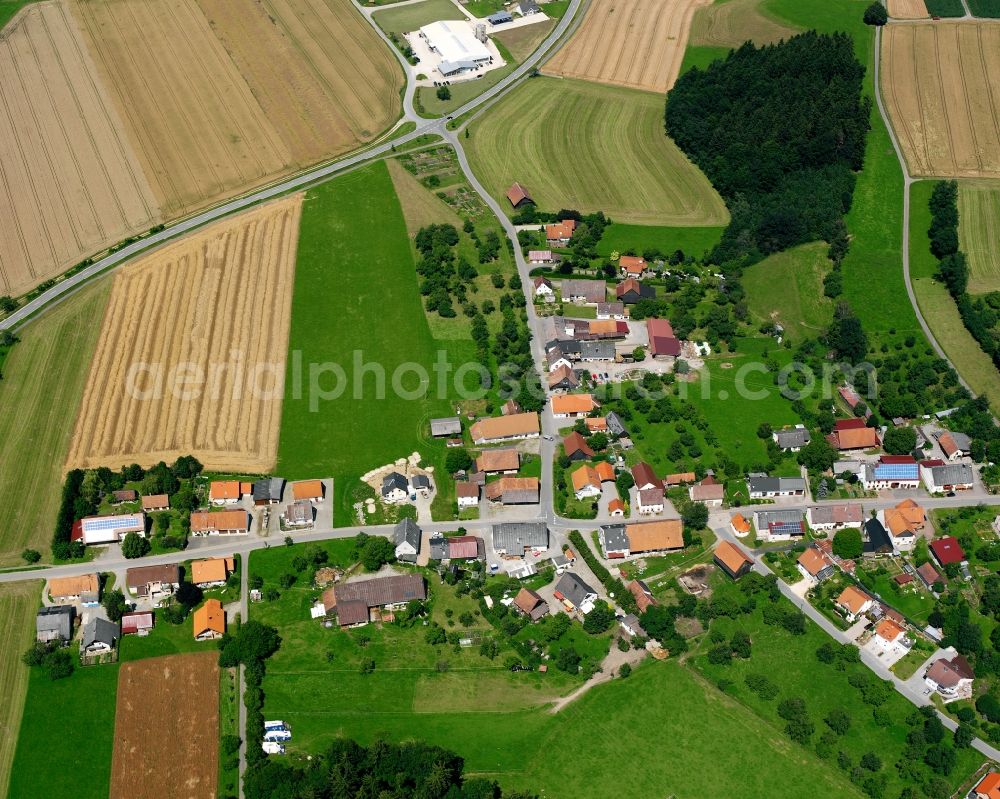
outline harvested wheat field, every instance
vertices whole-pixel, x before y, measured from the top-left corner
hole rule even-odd
[[[297,194],[216,224],[137,261],[116,275],[85,389],[68,458],[68,467],[118,466],[134,462],[147,465],[191,452],[210,469],[257,473],[268,471],[275,463],[281,410],[294,269],[302,196]]]
[[[396,60],[348,0],[258,0],[241,4],[225,0],[72,0],[73,13],[79,18],[104,81],[108,84],[166,216],[177,216],[352,149],[386,129],[399,114],[402,77]]]
[[[218,650],[153,658],[125,663],[120,668],[118,680],[110,795],[111,799],[132,799],[148,797],[176,797],[180,799],[215,799],[217,788],[219,729],[219,683]]]
[[[923,0],[888,0],[888,12],[890,17],[897,19],[917,19],[930,17]]]
[[[800,31],[788,25],[777,21],[765,15],[760,8],[762,0],[725,0],[725,2],[717,2],[696,9],[691,26],[690,44],[694,46],[725,47],[738,47],[748,40],[758,45],[773,43],[791,37]]]
[[[708,4],[711,0],[593,0],[579,29],[545,66],[543,72],[663,93],[674,85],[682,61],[694,12],[697,7]]]
[[[1000,72],[1000,23],[936,23],[889,26],[883,31],[881,86],[889,114],[903,150],[911,174],[921,176],[1000,177],[1000,87],[994,79]]]
[[[0,158],[0,294],[21,294],[46,279],[56,276],[95,251],[159,222],[159,207],[141,167],[130,146],[126,130],[100,80],[75,22],[63,4],[51,2],[27,6],[0,34]]]

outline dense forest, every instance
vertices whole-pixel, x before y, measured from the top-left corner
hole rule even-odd
[[[777,44],[756,48],[749,42],[704,69],[694,68],[681,76],[666,98],[666,131],[707,176],[726,201],[732,218],[722,240],[710,256],[712,261],[738,267],[798,244],[821,239],[831,243],[831,256],[836,263],[846,253],[847,239],[842,217],[850,208],[857,170],[861,169],[870,114],[870,100],[861,95],[865,68],[855,59],[852,41],[846,34],[823,35],[810,31]]]

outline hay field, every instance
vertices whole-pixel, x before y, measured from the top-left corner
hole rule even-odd
[[[579,29],[543,68],[545,73],[662,93],[672,87],[677,77],[687,43],[691,23],[696,7],[709,4],[710,0],[593,0]]]
[[[147,465],[191,452],[211,470],[262,473],[274,466],[281,411],[293,278],[302,196],[297,194],[208,227],[121,270],[116,277],[83,396],[67,463],[68,467],[118,466],[134,462]]]
[[[74,294],[19,331],[21,341],[11,350],[3,368],[3,378],[0,382],[0,436],[0,476],[0,566],[24,565],[19,553],[25,548],[36,549],[47,557],[60,499],[64,460],[68,450],[89,364],[98,339],[99,327],[111,287],[111,280],[103,278]]]
[[[799,30],[766,16],[760,8],[762,0],[722,0],[696,9],[691,26],[690,41],[691,46],[714,47],[738,47],[748,40],[758,45],[773,43],[796,34]]]
[[[85,32],[102,80],[107,83],[166,216],[178,216],[351,149],[387,128],[398,114],[402,75],[390,52],[347,0],[299,0],[234,3],[223,0],[110,0],[98,3],[76,0],[71,6]]]
[[[897,19],[917,19],[930,17],[923,0],[888,0],[888,12],[891,17]]]
[[[511,207],[504,194],[513,181],[522,181],[542,210],[573,208],[586,212],[605,211],[614,221],[650,225],[695,226],[726,225],[729,219],[724,203],[703,174],[684,155],[663,131],[663,98],[659,95],[578,81],[539,77],[524,83],[487,111],[482,120],[471,124],[471,137],[463,142],[477,176],[507,212]]]
[[[969,293],[979,293],[1000,290],[1000,181],[960,181],[959,186],[959,231],[961,248],[967,255],[970,268]]]
[[[213,651],[152,658],[123,664],[119,670],[110,799],[134,799],[138,797],[215,797],[217,786],[219,731],[219,680],[218,653]]]
[[[1000,73],[1000,23],[934,23],[888,26],[884,30],[882,56],[882,92],[911,174],[923,176],[1000,177],[1000,87],[993,78]]]
[[[0,39],[0,163],[0,294],[22,294],[43,280],[58,275],[89,254],[160,221],[159,205],[133,152],[125,128],[106,89],[95,77],[95,67],[77,26],[64,3],[49,2],[28,6],[5,28]]]
[[[34,639],[34,619],[41,595],[42,581],[35,580],[0,585],[0,650],[6,654],[0,661],[0,796],[6,796],[8,792],[10,773],[26,698],[29,673],[20,660],[21,653],[26,650]]]

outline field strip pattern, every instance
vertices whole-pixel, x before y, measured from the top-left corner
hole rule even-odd
[[[5,78],[0,84],[0,293],[20,293],[74,265],[86,255],[160,221],[159,206],[139,162],[132,154],[124,127],[108,94],[94,77],[95,67],[82,41],[81,33],[63,4],[51,2],[28,6],[3,32],[0,42],[0,70]]]
[[[959,187],[960,247],[967,256],[970,270],[969,293],[980,293],[1000,290],[1000,181],[961,181]]]
[[[663,93],[673,86],[682,62],[694,13],[699,6],[708,4],[711,0],[592,0],[580,28],[544,67],[546,73]]]
[[[10,773],[27,692],[28,672],[20,660],[20,653],[27,649],[34,639],[35,626],[34,619],[39,600],[42,583],[37,580],[0,585],[0,651],[6,653],[0,664],[0,796],[7,796],[10,778]]]
[[[663,98],[652,93],[627,91],[579,81],[538,78],[527,82],[494,107],[476,127],[466,144],[474,169],[494,196],[506,204],[503,193],[512,182],[521,181],[543,209],[576,208],[583,212],[603,211],[618,222],[682,226],[720,225],[729,222],[725,206],[707,179],[663,133]]]
[[[1000,73],[1000,23],[936,23],[890,26],[884,30],[882,57],[882,90],[910,172],[915,176],[1000,177],[1000,87],[994,77]]]
[[[117,466],[134,462],[148,465],[192,452],[210,469],[263,472],[273,467],[277,450],[295,258],[303,195],[295,195],[216,224],[176,244],[138,260],[117,274],[104,318],[99,345],[92,362],[68,458],[69,467]],[[170,379],[182,363],[192,365],[205,381],[186,397],[186,388]]]

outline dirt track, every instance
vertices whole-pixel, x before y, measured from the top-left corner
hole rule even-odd
[[[133,462],[148,465],[192,452],[210,469],[263,473],[274,466],[280,420],[295,257],[302,197],[297,195],[234,217],[138,261],[117,274],[83,397],[68,458],[68,467],[119,466]],[[194,371],[182,371],[181,364],[189,364]],[[201,382],[184,382],[186,375],[195,379]]]
[[[86,255],[159,222],[159,207],[140,165],[132,152],[124,126],[101,82],[93,80],[94,66],[71,15],[61,3],[43,3],[25,8],[0,36],[0,152],[0,294],[18,294],[74,265]]]
[[[684,54],[695,8],[709,4],[708,0],[593,0],[579,29],[570,40],[543,68],[546,73],[659,92],[666,92],[675,82]]]
[[[994,79],[1000,72],[1000,23],[956,23],[934,22],[928,24],[890,25],[884,29],[881,78],[883,95],[911,174],[921,176],[1000,177],[1000,87]]]
[[[110,794],[111,799],[152,799],[156,797],[171,797],[175,799],[212,799],[216,796],[219,755],[219,682],[218,651],[208,651],[140,660],[123,664],[119,672]]]

